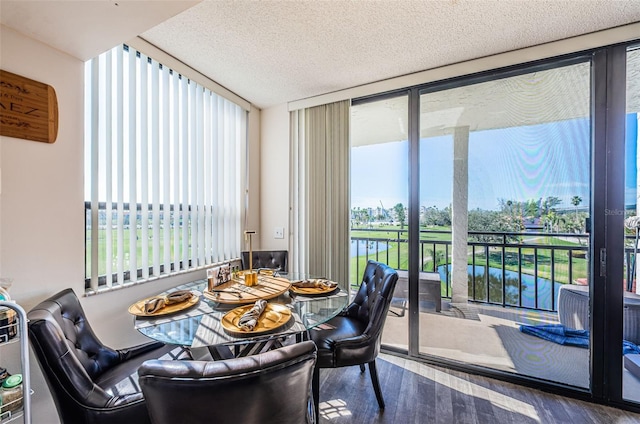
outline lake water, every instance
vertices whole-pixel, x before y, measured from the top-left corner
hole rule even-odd
[[[550,280],[544,278],[538,277],[537,281],[538,283],[537,291],[538,297],[538,308],[543,309],[552,309],[552,285]],[[522,306],[533,308],[535,307],[535,297],[536,289],[534,276],[522,273]],[[505,273],[507,298],[515,299],[516,303],[518,296],[518,272],[506,270]],[[476,266],[468,265],[468,272],[469,278],[475,273],[476,281],[480,280],[484,281],[485,266]],[[502,269],[496,268],[489,268],[489,275],[499,282],[502,278]],[[444,265],[437,268],[442,281],[446,281],[446,275],[445,270],[450,269],[451,265],[447,265],[447,269]],[[556,300],[556,310],[557,308],[557,297],[559,289],[563,284],[556,282],[553,286],[553,295]],[[482,298],[484,294],[476,293],[477,298]],[[491,284],[491,287],[496,287],[500,284]]]
[[[377,242],[362,240],[351,240],[350,251],[351,257],[357,257],[358,253],[362,256],[366,255],[367,249],[367,243],[369,250],[369,255],[375,255],[376,249],[380,252],[386,251],[389,247],[387,243],[381,242]]]

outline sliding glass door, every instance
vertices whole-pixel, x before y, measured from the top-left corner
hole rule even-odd
[[[351,253],[350,282],[353,288],[359,286],[367,260],[371,259],[385,263],[398,270],[401,276],[396,289],[383,335],[384,344],[407,352],[408,346],[408,282],[407,278],[408,260],[408,237],[409,229],[407,221],[408,193],[408,97],[405,92],[397,95],[387,96],[375,101],[365,101],[353,104],[351,110]]]
[[[424,90],[420,96],[420,268],[419,295],[427,297],[433,275],[440,280],[440,309],[429,308],[435,299],[420,299],[419,353],[584,388],[589,388],[589,322],[588,261],[589,239],[585,225],[590,215],[590,62],[582,58],[562,66],[537,68],[500,78],[469,83],[452,88]],[[579,330],[578,346],[568,346],[553,341],[554,331]],[[565,309],[574,306],[574,298],[581,300],[575,311]]]
[[[549,388],[561,386],[606,402],[640,406],[640,311],[640,259],[640,210],[638,204],[640,181],[640,45],[609,47],[552,60],[427,84],[352,102],[351,245],[351,284],[358,285],[366,259],[380,260],[399,270],[401,274],[383,335],[383,346],[410,356],[489,373],[517,381],[537,380]]]

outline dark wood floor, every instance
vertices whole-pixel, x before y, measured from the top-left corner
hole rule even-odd
[[[435,367],[393,356],[382,354],[377,361],[378,372],[387,407],[383,412],[379,411],[368,371],[362,375],[358,366],[331,370],[320,370],[320,423],[421,423],[489,424],[564,423],[596,424],[607,423],[640,423],[640,414],[564,397],[488,378]]]

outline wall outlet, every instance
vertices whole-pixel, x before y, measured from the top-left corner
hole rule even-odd
[[[274,238],[277,239],[284,239],[284,228],[282,227],[275,227],[274,232]]]

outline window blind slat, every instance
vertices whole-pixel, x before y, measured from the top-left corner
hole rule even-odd
[[[229,145],[229,168],[228,186],[230,187],[228,205],[229,203],[229,226],[228,253],[230,255],[234,248],[234,241],[232,235],[239,230],[236,225],[239,221],[236,215],[237,208],[238,194],[240,191],[240,187],[236,185],[240,177],[237,172],[238,168],[238,164],[237,159],[239,155],[238,151],[240,130],[238,123],[239,115],[239,110],[232,103],[227,101],[230,107],[229,115],[231,123],[228,140],[230,140]],[[235,139],[236,143],[232,143]]]
[[[171,229],[170,220],[171,216],[170,205],[170,162],[171,164],[170,143],[171,132],[170,123],[170,104],[169,81],[170,76],[168,67],[163,67],[162,74],[162,88],[161,92],[162,96],[161,100],[162,108],[162,130],[161,134],[162,140],[162,150],[161,154],[162,158],[162,202],[163,206],[162,217],[162,229],[163,234],[162,241],[164,273],[168,274],[171,270]]]
[[[137,137],[137,129],[136,124],[138,120],[137,108],[138,74],[136,66],[137,61],[129,55],[127,55],[128,75],[128,108],[125,116],[128,117],[128,127],[127,142],[129,154],[129,173],[128,177],[129,185],[129,206],[128,210],[129,216],[129,281],[137,281],[137,230],[138,226],[137,211],[137,147],[136,143]]]
[[[159,72],[151,72],[151,85],[150,89],[151,97],[151,113],[150,120],[151,136],[150,140],[151,146],[151,194],[152,216],[152,262],[153,276],[158,277],[160,273],[161,258],[160,253],[160,151],[160,143],[159,94]],[[153,69],[159,65],[156,62],[152,61]]]
[[[223,141],[224,143],[224,159],[227,166],[224,175],[224,181],[225,187],[229,187],[232,172],[229,168],[232,166],[231,155],[232,145],[226,141],[231,138],[233,130],[231,113],[233,112],[230,103],[226,99],[223,101],[225,105],[225,124]],[[225,225],[225,256],[230,254],[231,232],[231,222],[232,218],[231,209],[231,193],[227,190],[224,197]]]
[[[216,186],[222,186],[224,183],[224,162],[222,138],[223,136],[223,121],[222,117],[223,111],[223,106],[222,99],[218,96],[215,97],[216,119],[216,126],[214,139],[216,147],[216,163],[220,165],[216,167]],[[216,217],[217,229],[216,233],[217,241],[217,260],[219,261],[223,257],[224,247],[224,239],[225,235],[223,202],[224,202],[223,192],[219,189],[216,194]]]
[[[244,159],[245,159],[243,146],[248,146],[248,130],[246,125],[242,124],[248,121],[248,112],[244,110],[240,107],[236,107],[238,115],[239,123],[238,121],[239,135],[238,140],[236,140],[236,188],[235,192],[237,197],[236,202],[236,219],[235,224],[237,233],[242,233],[242,210],[246,191],[243,186],[243,168],[242,164]],[[240,240],[236,238],[234,242],[234,251],[241,251]]]
[[[123,79],[123,47],[117,47],[115,60],[116,72],[115,96],[116,100],[115,109],[116,114],[115,118],[116,124],[116,168],[117,202],[117,269],[116,273],[117,277],[117,284],[122,285],[124,281],[124,181],[124,109],[123,88],[124,84]]]
[[[181,89],[182,108],[181,111],[181,123],[182,129],[181,134],[182,156],[182,168],[181,172],[182,178],[182,205],[181,209],[182,223],[182,268],[185,269],[189,268],[189,260],[190,256],[189,247],[189,231],[191,227],[190,223],[189,196],[189,124],[188,113],[189,109],[188,88],[187,78],[182,78],[180,85]]]
[[[200,87],[196,87],[196,135],[197,139],[196,144],[196,161],[195,165],[196,173],[196,199],[198,215],[198,266],[205,265],[205,244],[204,235],[205,231],[204,202],[204,150],[203,103],[203,91]]]
[[[112,221],[113,215],[112,195],[113,189],[112,173],[113,165],[112,155],[113,113],[113,108],[112,101],[113,95],[112,80],[113,76],[112,53],[110,52],[106,55],[105,90],[105,153],[105,165],[106,195],[105,215],[106,219],[105,228],[105,267],[106,283],[108,287],[112,287],[113,261],[113,225]]]
[[[230,193],[225,191],[224,202],[225,235],[224,239],[225,255],[228,255],[230,251],[230,232],[231,228],[230,201]],[[223,142],[224,158],[224,163],[226,164],[223,183],[225,187],[229,186],[230,174],[230,167],[232,163],[231,158],[231,147],[229,143]],[[223,100],[225,110],[224,112],[225,120],[223,140],[230,140],[232,129],[232,119],[230,119],[231,109],[229,102]]]
[[[91,85],[90,97],[91,111],[91,124],[88,130],[90,134],[90,159],[91,167],[90,172],[91,208],[91,212],[89,224],[91,226],[90,237],[90,287],[94,290],[98,288],[99,282],[98,278],[99,276],[99,221],[99,169],[100,122],[99,111],[100,113],[99,78],[100,72],[98,60],[93,60],[90,65]]]
[[[211,135],[212,121],[211,108],[212,94],[205,94],[203,99],[204,103],[203,107],[205,112],[204,123],[204,134],[203,145],[204,149],[203,154],[204,172],[203,185],[204,197],[203,201],[204,207],[204,219],[205,229],[204,233],[205,263],[210,265],[213,251],[211,234],[212,228],[211,212],[213,187],[212,186],[212,169],[213,165],[211,153],[212,149],[211,142]]]
[[[180,271],[181,249],[180,237],[181,233],[181,225],[180,196],[181,192],[180,149],[180,110],[182,110],[182,100],[180,96],[180,83],[173,78],[171,94],[172,92],[171,104],[173,107],[171,120],[172,125],[173,166],[172,171],[174,180],[172,188],[173,194],[173,249],[174,271]]]
[[[142,279],[145,280],[149,278],[149,173],[149,147],[147,142],[149,130],[149,110],[148,106],[150,93],[148,76],[150,70],[147,56],[141,55],[139,60],[140,72],[140,93],[139,97],[141,101],[139,106],[140,110],[140,158],[141,194],[140,198],[141,208],[141,269]]]
[[[189,203],[191,207],[190,217],[191,221],[191,245],[190,258],[192,262],[192,266],[198,266],[198,226],[197,181],[197,149],[196,112],[196,85],[191,83],[189,86],[189,102],[190,112],[189,116],[190,120],[189,126],[190,130],[189,138],[190,150],[190,159],[189,163],[190,173],[190,192]]]
[[[212,100],[212,108],[214,128],[212,128],[212,161],[217,164],[212,174],[212,184],[216,187],[223,186],[224,182],[222,177],[225,171],[225,164],[222,155],[222,144],[221,135],[223,123],[220,116],[223,112],[221,108],[221,100],[220,96],[214,94]],[[213,215],[213,243],[216,254],[217,260],[221,260],[224,256],[224,229],[223,194],[221,190],[215,190],[212,197],[214,202]]]

